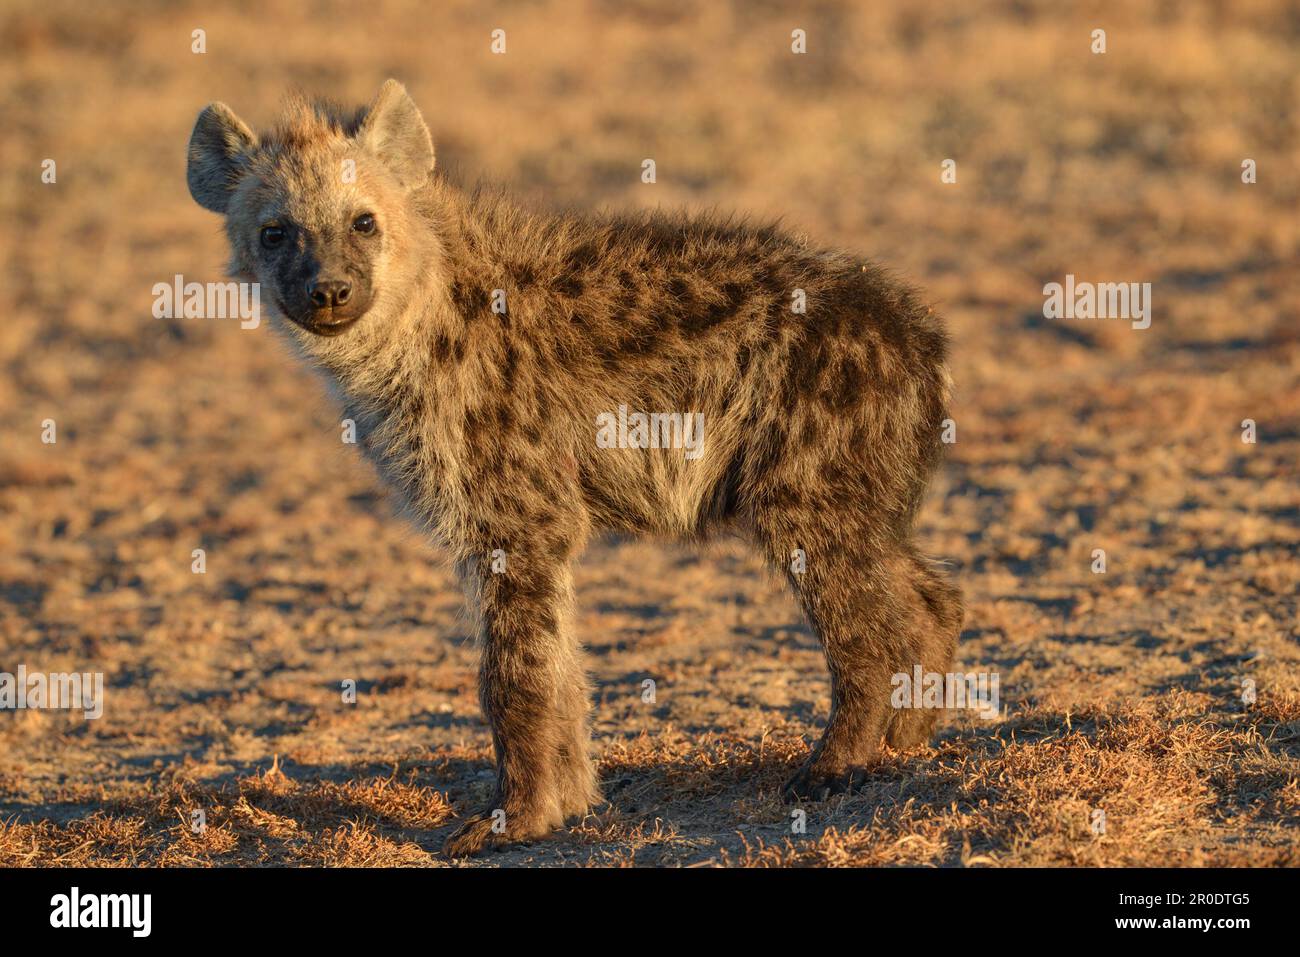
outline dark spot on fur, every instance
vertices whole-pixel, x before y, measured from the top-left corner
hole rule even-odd
[[[458,281],[453,281],[449,287],[449,294],[456,309],[467,320],[478,318],[490,313],[491,296],[486,289],[476,286],[467,286]]]
[[[585,286],[581,279],[571,276],[566,275],[557,280],[555,288],[562,296],[569,298],[577,298],[583,295],[585,291]]]
[[[583,272],[599,266],[601,253],[598,246],[594,243],[584,243],[576,247],[571,251],[566,259],[567,266],[571,271]]]

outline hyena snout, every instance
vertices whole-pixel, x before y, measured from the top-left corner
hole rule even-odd
[[[309,284],[307,292],[309,301],[314,309],[332,309],[346,307],[352,297],[353,285],[349,279],[326,279]]]
[[[302,284],[298,298],[300,305],[297,315],[289,315],[293,320],[310,332],[325,336],[337,335],[349,328],[367,312],[371,301],[370,285],[363,279],[343,271],[319,271]]]

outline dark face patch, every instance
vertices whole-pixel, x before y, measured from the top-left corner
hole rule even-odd
[[[278,217],[264,225],[259,232],[257,251],[262,267],[262,274],[274,277],[274,299],[286,317],[307,331],[324,336],[336,336],[347,330],[367,312],[373,299],[372,281],[374,261],[383,243],[382,224],[370,211],[360,210],[325,228],[311,230],[284,217]]]

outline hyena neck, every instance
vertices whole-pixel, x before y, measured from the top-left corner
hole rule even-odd
[[[440,179],[431,184],[431,201],[436,212],[442,244],[446,313],[451,320],[450,334],[467,329],[471,323],[491,311],[491,291],[503,286],[508,275],[515,282],[519,256],[513,255],[536,220],[500,193],[486,189],[463,192]],[[532,245],[529,256],[535,258],[544,251],[541,243]]]
[[[454,546],[464,519],[462,503],[448,493],[460,471],[463,412],[487,370],[458,298],[466,288],[481,288],[496,268],[482,218],[475,213],[473,200],[435,179],[414,198],[415,220],[406,239],[407,254],[400,264],[391,264],[378,301],[357,328],[335,339],[311,338],[303,347],[341,399],[344,417],[355,421],[357,442],[417,524]]]

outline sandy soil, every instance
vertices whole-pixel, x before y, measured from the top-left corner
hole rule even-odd
[[[804,806],[805,834],[777,794],[824,724],[830,698],[821,654],[791,600],[744,543],[600,542],[579,568],[580,631],[598,687],[596,743],[608,804],[552,839],[470,862],[560,864],[1295,865],[1300,854],[1300,481],[1300,231],[1299,18],[1282,2],[1084,5],[1069,14],[1039,2],[812,4],[560,3],[312,4],[309,17],[290,4],[19,2],[0,15],[0,204],[5,283],[0,284],[0,671],[103,671],[106,713],[95,722],[60,712],[0,712],[0,864],[446,864],[437,851],[455,820],[491,792],[490,744],[474,693],[475,655],[444,558],[395,518],[375,476],[340,439],[337,409],[265,328],[151,318],[153,283],[220,278],[225,245],[217,219],[191,203],[184,182],[184,147],[197,110],[214,98],[263,124],[288,85],[362,103],[388,74],[403,78],[426,113],[443,167],[460,181],[499,180],[535,203],[591,206],[715,205],[770,216],[888,263],[923,284],[954,331],[957,441],[920,521],[925,549],[949,560],[969,603],[960,666],[1001,676],[1001,717],[947,716],[933,747],[890,755],[860,793]],[[1064,277],[1153,283],[1153,324],[1043,319],[1042,285]],[[789,52],[793,28],[808,30],[808,54]],[[490,53],[490,30],[507,30],[507,54]],[[957,184],[939,181],[943,159],[957,160]],[[657,160],[658,183],[640,183],[645,157]],[[1089,52],[1095,28],[1107,30],[1108,53]],[[1243,159],[1257,161],[1258,183],[1241,182]],[[191,573],[192,549],[206,550],[206,574]],[[207,53],[191,53],[192,30],[206,30]],[[358,682],[357,704],[341,702],[343,680]],[[57,161],[57,183],[40,182],[45,158]],[[57,443],[40,441],[44,419],[56,420]]]

